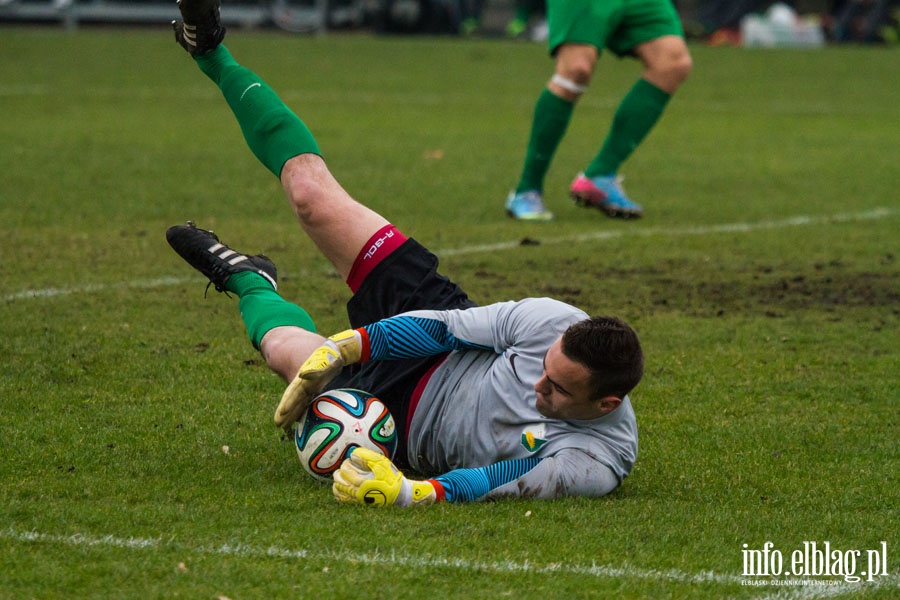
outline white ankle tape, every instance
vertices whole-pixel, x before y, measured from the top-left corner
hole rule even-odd
[[[551,82],[568,91],[575,94],[582,94],[587,90],[587,86],[581,85],[557,73],[552,76]]]

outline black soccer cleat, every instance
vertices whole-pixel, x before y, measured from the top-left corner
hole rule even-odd
[[[179,225],[171,227],[167,230],[166,237],[169,244],[182,258],[208,278],[218,292],[226,292],[225,285],[231,276],[237,273],[248,271],[257,273],[269,281],[277,291],[277,269],[270,259],[263,255],[248,256],[240,253],[221,243],[213,232],[196,227],[193,222],[188,221],[186,225]]]
[[[220,45],[225,36],[226,30],[220,20],[220,0],[176,0],[182,17],[183,21],[172,21],[176,41],[193,56],[200,56],[213,50]]]

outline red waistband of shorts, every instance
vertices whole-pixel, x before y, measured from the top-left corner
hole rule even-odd
[[[406,241],[406,236],[390,223],[383,227],[372,236],[360,251],[355,260],[348,275],[346,283],[354,293],[359,289],[363,281],[372,269]]]

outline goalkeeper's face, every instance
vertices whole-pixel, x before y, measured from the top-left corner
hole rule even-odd
[[[594,388],[590,372],[586,366],[569,358],[563,352],[560,338],[549,348],[544,358],[542,377],[533,385],[537,395],[536,406],[537,410],[546,417],[566,420],[588,420],[597,418],[613,410],[621,403],[620,399],[611,397],[599,399],[593,394]]]

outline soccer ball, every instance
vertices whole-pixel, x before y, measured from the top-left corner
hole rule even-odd
[[[294,437],[298,457],[304,469],[316,479],[325,482],[331,482],[333,474],[356,447],[364,447],[379,452],[392,459],[397,445],[397,433],[394,419],[385,405],[377,398],[366,392],[353,389],[335,389],[321,394],[315,398],[297,424]]]

